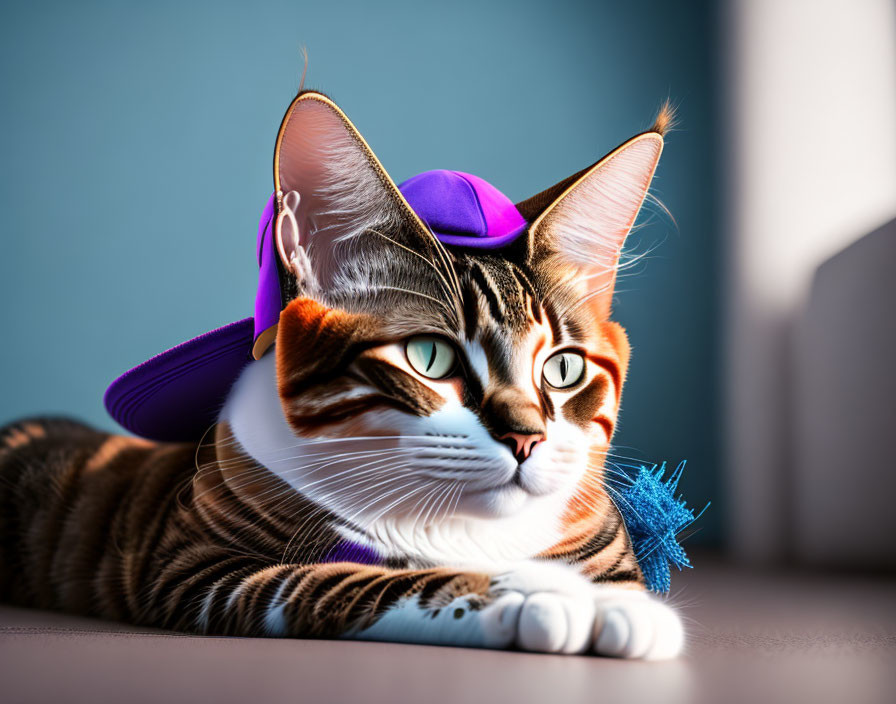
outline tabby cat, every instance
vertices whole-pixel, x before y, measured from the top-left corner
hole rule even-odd
[[[606,463],[630,353],[626,334],[609,316],[622,245],[641,208],[661,153],[670,111],[662,110],[655,125],[587,168],[515,207],[526,221],[525,233],[503,248],[474,250],[442,244],[413,211],[345,115],[325,95],[305,90],[291,104],[278,137],[275,164],[278,223],[275,235],[287,294],[276,330],[238,376],[215,424],[200,443],[157,443],[99,432],[72,421],[39,419],[14,423],[0,433],[0,600],[202,634],[363,639],[657,659],[677,656],[684,644],[678,614],[646,590],[625,526],[606,488]]]

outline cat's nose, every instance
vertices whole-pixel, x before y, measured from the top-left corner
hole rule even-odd
[[[539,442],[546,439],[546,425],[543,411],[517,387],[503,386],[496,389],[487,395],[483,403],[483,416],[492,435],[496,440],[505,444],[511,449],[518,463],[525,461]]]
[[[536,445],[545,439],[544,434],[540,433],[530,434],[526,434],[514,432],[508,432],[498,438],[498,440],[509,446],[519,464],[525,461],[531,454]]]

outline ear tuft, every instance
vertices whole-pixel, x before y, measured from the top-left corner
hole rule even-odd
[[[309,55],[307,47],[303,45],[301,49],[301,53],[303,60],[303,66],[299,86],[297,91],[297,95],[301,95],[304,90],[305,82],[309,65]]]
[[[670,131],[675,128],[677,119],[675,106],[672,104],[671,100],[667,98],[662,105],[656,117],[654,125],[647,131],[656,133],[663,137]]]

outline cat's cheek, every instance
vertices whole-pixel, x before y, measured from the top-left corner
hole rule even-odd
[[[521,484],[530,494],[543,496],[572,490],[586,471],[593,440],[579,428],[565,421],[551,421],[547,428],[547,440],[537,446],[528,460],[521,465]]]
[[[587,436],[589,444],[593,451],[606,450],[609,446],[613,430],[612,425],[600,419],[591,422]]]

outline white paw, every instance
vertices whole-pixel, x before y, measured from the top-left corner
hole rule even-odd
[[[596,653],[607,656],[656,660],[673,658],[680,654],[684,643],[684,631],[679,617],[671,607],[653,597],[643,593],[626,590],[598,589],[595,601],[596,609],[593,625],[593,648]]]
[[[595,611],[590,583],[572,569],[561,565],[536,563],[496,577],[493,581],[492,588],[499,598],[482,612],[486,620],[483,625],[489,644],[493,647],[515,646],[528,651],[563,653],[579,653],[587,651],[592,639],[592,625]],[[491,636],[495,621],[500,624],[500,637]]]
[[[546,592],[538,592],[526,595],[515,591],[504,594],[482,611],[482,625],[486,647],[501,648],[516,646],[524,650],[551,653],[582,653],[588,649],[592,641],[592,627],[595,608],[590,599],[571,595]]]
[[[591,650],[600,655],[656,660],[676,657],[683,647],[683,630],[678,616],[670,607],[645,593],[595,585],[570,568],[556,565],[537,564],[494,578],[493,589],[498,598],[481,612],[483,634],[486,647],[517,647],[530,651],[557,653],[580,653]]]

